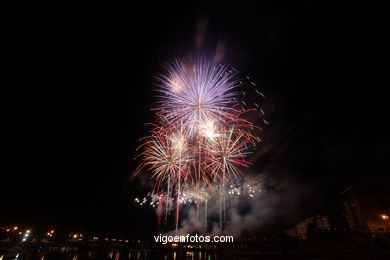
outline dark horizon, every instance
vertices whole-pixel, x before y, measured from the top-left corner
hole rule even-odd
[[[154,90],[155,76],[162,71],[162,65],[177,58],[201,54],[212,55],[220,42],[225,45],[223,62],[230,64],[252,78],[265,94],[264,108],[270,125],[263,132],[262,156],[256,161],[251,173],[265,172],[275,183],[281,198],[290,198],[292,212],[284,212],[283,199],[275,208],[278,213],[256,232],[280,232],[313,213],[333,211],[339,192],[351,184],[368,181],[388,181],[389,141],[387,118],[386,96],[383,92],[385,76],[385,16],[379,8],[362,4],[340,8],[335,5],[322,6],[311,3],[294,8],[270,8],[263,4],[251,4],[231,7],[212,4],[207,8],[193,7],[184,14],[173,9],[164,12],[150,9],[130,11],[122,8],[107,8],[99,13],[54,12],[50,14],[39,11],[11,12],[5,39],[7,45],[6,78],[1,95],[2,117],[2,155],[0,185],[0,225],[15,224],[43,230],[54,227],[59,230],[128,238],[150,239],[156,232],[156,216],[151,208],[139,208],[132,199],[143,192],[137,183],[129,180],[137,164],[134,160],[139,139],[145,135],[145,123],[153,120]],[[207,24],[203,46],[199,52],[196,47],[197,26],[200,20]],[[134,13],[143,13],[140,19]]]

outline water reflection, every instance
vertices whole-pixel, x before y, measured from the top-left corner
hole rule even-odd
[[[117,251],[91,250],[93,251],[67,252],[15,252],[3,254],[0,254],[0,260],[96,260],[100,259],[107,260],[150,260],[154,259],[159,260],[209,260],[222,259],[216,256],[218,255],[199,251],[182,250],[172,251],[159,251],[155,252],[145,251],[134,251],[130,252],[126,251]]]

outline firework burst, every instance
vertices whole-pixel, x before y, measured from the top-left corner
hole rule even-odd
[[[253,151],[260,140],[254,133],[261,128],[245,118],[247,113],[257,110],[259,106],[255,103],[256,108],[246,108],[246,103],[240,98],[246,94],[238,90],[243,82],[235,79],[237,73],[235,69],[229,70],[227,66],[218,65],[209,62],[205,59],[198,59],[190,62],[178,61],[166,67],[166,73],[159,77],[158,91],[158,106],[154,109],[157,119],[157,124],[149,124],[153,127],[149,136],[141,139],[142,143],[138,149],[141,162],[137,169],[138,174],[142,171],[148,172],[155,183],[152,195],[159,199],[154,201],[153,205],[158,207],[158,223],[160,227],[161,216],[165,207],[165,221],[173,203],[175,210],[176,231],[178,227],[180,205],[186,203],[195,203],[198,209],[200,204],[204,203],[205,211],[205,227],[207,231],[207,201],[213,196],[219,196],[218,202],[221,210],[220,221],[223,228],[225,205],[225,184],[234,185],[244,174],[243,169],[250,167],[248,157]]]

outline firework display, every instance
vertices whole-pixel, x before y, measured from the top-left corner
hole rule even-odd
[[[222,230],[226,222],[226,201],[229,196],[243,192],[242,188],[236,187],[244,174],[244,169],[251,167],[249,157],[260,141],[258,134],[260,127],[251,121],[249,114],[257,112],[261,118],[264,114],[256,101],[253,108],[248,108],[245,99],[246,93],[243,89],[243,79],[239,79],[237,71],[200,58],[195,60],[185,61],[177,61],[171,65],[166,67],[166,73],[160,77],[157,87],[158,99],[157,107],[153,109],[157,119],[154,124],[150,124],[151,128],[149,135],[141,139],[142,143],[137,149],[138,153],[137,159],[141,161],[135,173],[149,175],[154,183],[153,189],[149,194],[148,198],[134,200],[141,205],[148,204],[157,208],[159,230],[164,212],[166,224],[168,216],[173,211],[176,231],[178,231],[181,206],[185,204],[195,204],[198,213],[200,207],[204,207],[204,227],[207,232],[207,210],[208,204],[211,200],[219,205],[219,223]],[[253,197],[256,190],[261,190],[257,187],[249,189],[246,193]],[[258,95],[265,96],[257,89],[255,84],[250,82],[252,88]]]

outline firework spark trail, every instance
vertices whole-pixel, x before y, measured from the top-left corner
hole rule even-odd
[[[264,185],[262,180],[256,181],[246,176],[238,182],[226,186],[227,196],[230,197],[246,197],[253,198],[263,191],[263,187]],[[189,205],[205,203],[207,201],[211,199],[212,200],[216,190],[213,190],[205,186],[199,189],[196,187],[187,184],[183,188],[181,196],[180,203],[184,205]],[[145,197],[141,198],[135,198],[134,200],[138,205],[143,206],[148,206],[157,207],[160,202],[160,195],[156,195],[151,192],[149,192]],[[164,196],[163,200],[166,206],[167,201],[175,199],[172,194],[169,198]]]
[[[163,206],[164,201],[162,193],[159,198],[158,209],[158,231],[160,228],[161,218]]]
[[[238,88],[243,82],[235,80],[236,70],[229,70],[227,66],[219,66],[204,59],[199,59],[191,62],[177,61],[170,66],[166,67],[167,73],[159,77],[158,92],[158,107],[154,109],[157,119],[157,124],[150,124],[152,128],[150,135],[141,139],[142,143],[137,149],[141,153],[136,157],[142,160],[137,169],[138,173],[144,170],[151,173],[151,178],[156,179],[152,194],[161,194],[158,206],[158,227],[160,227],[162,209],[165,201],[165,225],[170,209],[170,200],[175,201],[175,226],[178,231],[181,204],[189,202],[197,205],[197,222],[199,222],[199,209],[203,202],[204,207],[205,227],[207,232],[207,210],[210,194],[218,197],[220,208],[220,225],[222,229],[226,220],[226,185],[236,183],[244,173],[241,169],[251,167],[248,157],[261,139],[253,133],[261,128],[245,118],[246,114],[256,110],[251,108],[246,109],[247,103],[240,99],[241,94]],[[251,81],[252,87],[257,86]],[[194,191],[196,196],[189,194]],[[255,102],[256,108],[260,106]]]
[[[238,86],[233,79],[234,73],[226,73],[227,67],[222,66],[217,66],[204,60],[199,60],[194,64],[190,65],[186,65],[182,62],[177,61],[173,66],[167,66],[168,75],[160,76],[159,101],[159,105],[161,112],[168,119],[172,121],[182,122],[184,130],[190,135],[196,134],[198,128],[198,124],[210,120],[215,120],[222,121],[234,118],[235,109],[230,106],[232,99],[235,95],[234,89]]]

